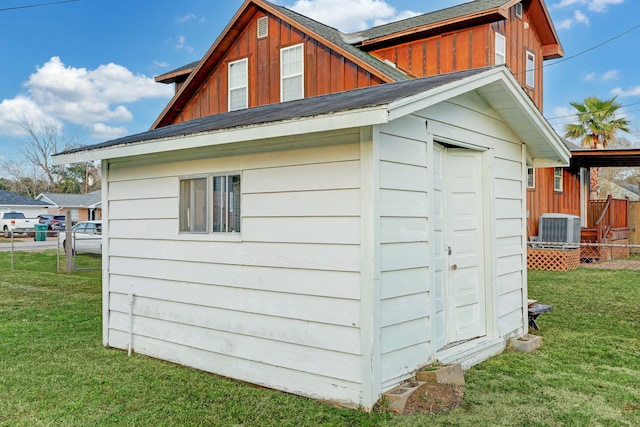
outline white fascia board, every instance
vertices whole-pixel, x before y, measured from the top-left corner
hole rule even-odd
[[[499,75],[504,73],[503,68],[494,68],[482,73],[436,87],[430,90],[418,93],[391,103],[389,106],[389,113],[390,121],[404,116],[466,93],[493,82],[499,79]]]
[[[393,120],[475,90],[480,89],[498,81],[502,90],[501,94],[509,99],[509,103],[520,110],[523,116],[527,118],[537,131],[538,138],[547,141],[553,158],[546,158],[534,159],[534,164],[552,164],[556,166],[568,166],[571,156],[569,151],[553,128],[526,94],[514,76],[504,66],[490,69],[482,73],[471,76],[394,102],[389,105],[389,121]]]
[[[222,145],[246,141],[264,140],[268,139],[322,132],[388,123],[388,105],[367,108],[305,118],[301,118],[237,128],[217,130],[193,134],[126,144],[94,149],[89,149],[73,153],[56,155],[52,157],[52,165],[59,165],[97,160],[111,159],[206,147]]]

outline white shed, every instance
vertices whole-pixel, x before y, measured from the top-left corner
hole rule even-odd
[[[103,180],[103,344],[147,355],[292,393],[370,410],[380,396],[431,362],[460,362],[466,368],[502,351],[508,339],[527,333],[526,208],[526,167],[567,166],[570,153],[506,67],[494,67],[401,82],[211,116],[55,155],[56,164],[102,159]]]

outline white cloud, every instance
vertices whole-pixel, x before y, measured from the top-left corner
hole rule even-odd
[[[568,18],[560,21],[557,23],[556,28],[560,30],[563,29],[569,29],[576,23],[580,23],[588,26],[590,22],[588,17],[583,13],[579,10],[575,10],[572,18]]]
[[[627,90],[623,90],[623,89],[619,87],[615,88],[611,91],[612,94],[617,96],[624,97],[640,96],[640,85],[638,85]]]
[[[149,98],[171,98],[174,89],[169,86],[157,83],[151,78],[141,75],[135,75],[125,67],[112,63],[100,66],[93,70],[66,66],[59,57],[53,57],[46,63],[37,69],[24,84],[26,91],[12,99],[4,99],[0,105],[0,133],[11,135],[16,133],[15,123],[25,116],[35,123],[44,120],[70,123],[83,126],[95,134],[114,134],[119,132],[119,136],[127,132],[125,128],[112,127],[111,123],[132,122],[133,114],[125,105]]]
[[[347,2],[343,0],[297,0],[293,5],[285,6],[299,13],[312,18],[327,25],[334,27],[344,32],[352,32],[365,29],[374,25],[378,25],[418,15],[418,13],[412,11],[406,10],[398,12],[396,9],[383,0],[355,0]]]
[[[35,103],[30,99],[22,94],[12,99],[6,99],[0,102],[0,134],[8,135],[13,137],[25,134],[21,125],[26,120],[37,126],[40,123],[49,123],[53,124],[61,129],[62,125],[59,121],[44,111]]]
[[[90,126],[90,134],[92,138],[96,139],[105,140],[109,140],[118,138],[124,136],[128,135],[128,130],[124,127],[115,127],[109,126],[103,123],[95,123]]]
[[[624,0],[562,0],[558,3],[552,5],[552,8],[562,8],[569,7],[575,5],[586,5],[589,10],[597,13],[601,13],[605,11],[609,5],[615,5],[624,3]]]
[[[187,44],[187,40],[186,36],[182,35],[179,35],[177,39],[175,46],[176,50],[181,51],[185,51],[189,53],[193,53],[194,49],[193,47]]]
[[[187,15],[180,17],[176,18],[176,21],[181,24],[183,24],[190,21],[197,20],[197,16],[196,15],[192,13],[188,13]]]
[[[584,80],[593,82],[598,81],[602,81],[604,82],[613,80],[618,79],[620,75],[619,70],[609,70],[600,75],[594,72],[589,73],[585,75]]]

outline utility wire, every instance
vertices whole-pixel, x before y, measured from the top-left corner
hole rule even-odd
[[[59,0],[61,1],[57,1],[45,3],[41,3],[28,5],[18,6],[12,7],[0,8],[0,12],[7,11],[22,9],[32,8],[39,7],[54,5],[79,1],[80,0]]]

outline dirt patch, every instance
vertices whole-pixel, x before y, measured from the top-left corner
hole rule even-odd
[[[640,270],[640,261],[636,260],[615,260],[611,261],[607,261],[592,263],[581,263],[580,268],[586,268],[605,269],[614,270],[623,269]]]
[[[404,413],[408,414],[417,413],[437,414],[446,412],[458,406],[462,403],[465,386],[434,383],[425,383],[415,390],[408,399],[405,408]]]

